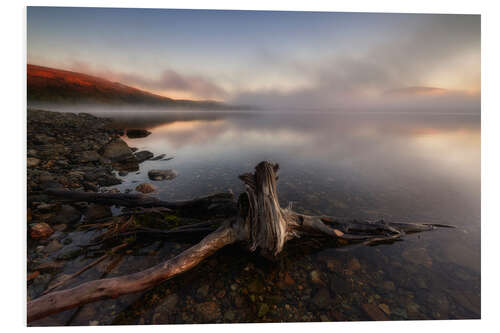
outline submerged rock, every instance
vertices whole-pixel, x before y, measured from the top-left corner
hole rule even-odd
[[[155,191],[156,189],[157,188],[153,185],[149,183],[144,183],[139,185],[134,189],[142,193],[150,193]]]
[[[178,174],[174,171],[170,169],[165,170],[161,170],[153,169],[155,170],[150,170],[148,173],[148,177],[152,180],[170,180],[174,179],[177,175]]]
[[[368,303],[362,305],[362,307],[365,313],[373,320],[380,321],[385,321],[390,319],[374,304]]]
[[[157,160],[160,160],[166,156],[166,154],[162,154],[158,155],[150,159],[155,161]]]
[[[320,309],[325,308],[328,306],[330,299],[330,294],[327,288],[322,288],[313,296],[312,300],[313,304],[320,308]]]
[[[100,205],[96,204],[90,204],[87,209],[85,213],[85,218],[87,221],[91,221],[107,217],[111,217],[112,215],[111,209],[107,206]]]
[[[219,306],[214,302],[210,301],[208,302],[204,302],[196,305],[196,310],[199,315],[206,321],[214,321],[218,319],[221,315],[221,312]]]
[[[60,210],[54,218],[52,218],[50,222],[53,224],[71,224],[79,221],[81,217],[81,212],[70,205],[63,205]]]

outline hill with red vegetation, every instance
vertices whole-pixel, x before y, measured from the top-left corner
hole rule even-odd
[[[81,104],[80,103],[114,105],[145,105],[161,107],[186,107],[216,109],[226,109],[230,106],[218,102],[208,101],[176,100],[155,94],[101,78],[81,73],[28,64],[27,67],[27,89],[28,103]]]

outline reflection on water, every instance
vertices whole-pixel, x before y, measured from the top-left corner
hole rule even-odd
[[[282,206],[292,202],[296,211],[345,217],[376,219],[383,218],[391,221],[444,223],[459,226],[456,230],[440,230],[406,237],[404,241],[388,246],[305,250],[289,249],[279,263],[268,263],[255,256],[233,248],[223,251],[205,264],[148,292],[117,301],[101,302],[101,306],[113,307],[113,316],[100,319],[105,323],[177,323],[209,321],[199,308],[201,303],[215,312],[216,321],[239,322],[274,321],[365,320],[371,303],[392,319],[447,319],[480,317],[480,119],[478,115],[401,114],[272,114],[187,112],[183,113],[148,113],[134,118],[114,115],[119,127],[143,127],[153,132],[149,137],[137,139],[124,138],[130,146],[175,158],[168,161],[145,161],[138,170],[123,177],[124,183],[115,187],[123,191],[143,182],[151,182],[146,175],[149,169],[175,169],[180,176],[171,181],[153,182],[158,189],[156,195],[165,200],[179,200],[231,189],[236,195],[244,190],[237,174],[249,171],[262,159],[277,162],[281,165],[278,192]],[[156,244],[155,257],[147,256],[149,265],[159,262],[169,253],[179,251],[187,245],[172,249],[170,243]],[[146,265],[136,258],[132,268]]]

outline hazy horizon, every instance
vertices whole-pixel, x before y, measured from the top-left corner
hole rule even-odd
[[[250,105],[264,109],[388,111],[480,112],[480,15],[399,14],[365,13],[245,11],[44,7],[27,7],[28,63],[86,73],[175,99],[215,100],[238,105]]]

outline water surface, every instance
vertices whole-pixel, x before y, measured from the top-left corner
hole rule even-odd
[[[391,319],[455,319],[480,318],[480,115],[456,114],[416,114],[384,113],[329,114],[321,113],[181,112],[128,114],[110,114],[121,128],[147,128],[153,134],[141,139],[123,138],[129,146],[174,158],[167,161],[145,161],[138,170],[122,177],[123,183],[115,187],[124,191],[144,182],[151,182],[159,189],[154,195],[165,200],[181,200],[229,190],[237,195],[245,189],[237,175],[250,171],[260,161],[269,160],[280,164],[278,191],[281,206],[292,203],[295,210],[306,213],[401,222],[420,222],[452,224],[458,226],[456,230],[444,229],[405,237],[404,241],[375,247],[322,248],[309,241],[287,247],[278,262],[271,263],[233,247],[226,249],[195,269],[148,292],[86,306],[102,308],[99,323],[183,323],[208,321],[200,313],[213,310],[218,322],[370,320],[365,308],[368,303],[390,311],[385,314]],[[190,244],[155,242],[141,254],[128,257],[114,275],[148,267],[183,249]],[[171,181],[154,182],[148,179],[147,170],[164,168],[177,170],[179,176]],[[88,324],[89,318],[79,315],[70,324]]]

